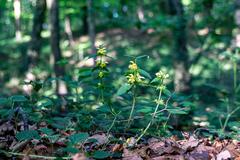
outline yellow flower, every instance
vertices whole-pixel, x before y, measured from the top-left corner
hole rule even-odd
[[[103,78],[104,76],[104,72],[100,71],[98,75],[99,78]]]
[[[138,82],[142,82],[142,79],[144,79],[144,77],[142,77],[138,72],[136,75],[136,81]]]
[[[166,88],[166,86],[165,85],[161,85],[156,88],[159,90],[165,90]]]
[[[156,77],[160,79],[166,79],[170,76],[169,75],[161,71],[160,71],[156,73]]]
[[[101,56],[105,56],[106,54],[106,48],[105,48],[102,46],[100,46],[97,50],[97,55]]]
[[[134,70],[134,71],[138,69],[138,67],[136,63],[132,61],[130,61],[130,63],[128,67],[130,70]]]
[[[136,80],[134,75],[132,74],[128,74],[130,75],[126,76],[128,80],[128,83],[132,84],[135,83]]]
[[[95,64],[101,68],[105,68],[107,64],[108,63],[103,61],[101,62],[102,61],[97,61],[97,64]]]
[[[130,74],[126,76],[128,80],[129,85],[130,84],[133,84],[137,82],[141,82],[143,81],[141,80],[145,78],[143,77],[138,73],[136,75]]]
[[[156,104],[160,105],[164,105],[164,101],[161,99],[156,99],[154,100]]]

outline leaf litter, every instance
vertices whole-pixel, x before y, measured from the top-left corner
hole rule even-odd
[[[17,159],[56,159],[60,157],[64,159],[81,160],[104,159],[142,160],[183,160],[187,159],[192,160],[222,160],[233,159],[240,160],[240,142],[232,139],[223,139],[216,137],[212,139],[205,137],[198,137],[194,135],[182,133],[183,140],[173,136],[169,138],[149,138],[144,142],[139,141],[139,144],[134,144],[136,141],[135,137],[128,137],[124,134],[115,135],[102,132],[94,133],[84,133],[73,131],[64,132],[59,130],[46,129],[47,124],[37,126],[29,126],[30,129],[49,131],[44,134],[39,134],[40,139],[36,139],[32,138],[19,141],[15,136],[20,132],[14,128],[12,124],[9,122],[1,122],[0,127],[0,157],[2,158],[9,159],[9,157],[14,157]],[[74,135],[76,140],[80,141],[69,148],[69,137]],[[59,136],[52,141],[53,133]],[[70,153],[68,157],[63,158],[66,153]],[[47,139],[46,133],[50,133]],[[64,149],[69,152],[64,153]]]

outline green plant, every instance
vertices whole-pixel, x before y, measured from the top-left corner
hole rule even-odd
[[[163,71],[158,71],[160,72],[156,73],[156,78],[155,78],[150,82],[153,83],[157,83],[156,88],[156,90],[159,90],[158,97],[158,98],[154,100],[156,102],[156,106],[154,112],[152,113],[152,117],[148,124],[139,137],[137,138],[136,143],[144,136],[149,128],[154,122],[154,121],[156,118],[157,114],[162,112],[167,111],[168,104],[169,98],[165,103],[164,100],[162,98],[162,94],[165,89],[166,91],[166,85],[164,81],[165,80],[169,77],[169,75],[162,72]],[[159,106],[164,106],[164,108],[160,110],[159,111]],[[170,112],[167,119],[168,120],[171,114]],[[165,128],[167,121],[166,122],[164,125],[164,129]]]

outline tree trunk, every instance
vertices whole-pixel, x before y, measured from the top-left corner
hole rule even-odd
[[[30,47],[28,51],[28,66],[32,67],[36,66],[37,61],[38,63],[40,53],[41,45],[41,33],[43,29],[43,25],[45,17],[46,9],[46,0],[37,0],[36,3],[35,11],[33,20],[33,24],[31,36]]]
[[[50,29],[51,35],[50,39],[51,49],[53,56],[54,64],[54,68],[55,76],[59,78],[63,77],[65,72],[63,67],[57,64],[57,62],[61,60],[62,58],[60,47],[60,35],[59,16],[59,11],[58,0],[48,0],[48,2],[50,13]],[[67,94],[67,89],[66,84],[62,81],[58,80],[56,86],[56,91],[59,96]]]
[[[21,40],[22,36],[21,29],[21,24],[20,20],[21,14],[21,5],[20,0],[14,0],[13,4],[14,10],[15,27],[15,36],[17,41]]]
[[[174,51],[174,62],[175,74],[174,81],[175,91],[178,92],[185,93],[189,91],[190,87],[190,75],[188,69],[189,71],[189,57],[187,49],[187,42],[186,27],[186,23],[187,23],[185,18],[184,15],[183,4],[182,6],[181,0],[171,0],[169,1],[170,5],[170,10],[171,14],[177,17],[177,22],[173,30],[173,35],[175,40]]]
[[[68,16],[66,16],[65,21],[65,33],[67,34],[71,48],[72,47],[74,46],[74,41],[72,32],[71,27],[70,17]]]
[[[88,19],[87,6],[83,6],[82,9],[83,16],[82,19],[82,26],[83,34],[88,34]]]
[[[88,12],[87,16],[88,28],[88,32],[91,44],[91,54],[95,54],[96,53],[95,40],[95,25],[93,11],[93,0],[87,0],[87,14]]]
[[[142,0],[139,0],[137,9],[137,13],[138,19],[140,23],[145,23],[146,21],[143,8],[142,4],[143,4]]]
[[[239,48],[240,46],[240,0],[236,0],[235,3],[236,8],[235,13],[235,23],[237,26],[237,34],[235,36],[235,46]]]

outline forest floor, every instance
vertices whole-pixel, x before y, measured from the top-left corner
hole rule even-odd
[[[2,121],[0,127],[0,159],[11,159],[11,158],[28,160],[31,159],[60,159],[56,157],[60,157],[63,159],[84,160],[97,159],[112,159],[135,160],[151,159],[152,160],[163,160],[167,159],[174,160],[182,160],[186,159],[195,160],[203,160],[214,159],[218,160],[233,159],[240,160],[240,142],[229,139],[222,139],[215,135],[210,138],[204,137],[197,133],[192,133],[182,132],[182,137],[180,140],[176,135],[169,138],[162,138],[150,137],[141,139],[136,145],[136,138],[128,134],[105,133],[101,132],[89,134],[72,131],[54,130],[54,132],[58,134],[50,135],[52,129],[45,129],[50,127],[43,121],[41,124],[29,126],[30,131],[37,131],[39,132],[39,135],[34,135],[35,132],[32,132],[32,139],[19,141],[15,138],[21,135],[16,135],[17,131],[13,123],[8,121]],[[68,147],[69,140],[74,142],[74,147]],[[67,153],[71,152],[70,157],[61,157]],[[23,122],[17,126],[23,129]],[[208,130],[204,128],[203,132],[208,132]],[[54,139],[54,135],[58,135],[56,139]]]

